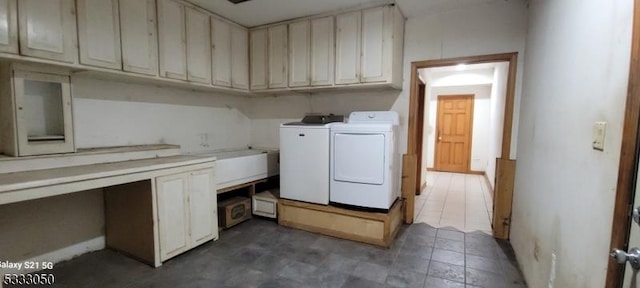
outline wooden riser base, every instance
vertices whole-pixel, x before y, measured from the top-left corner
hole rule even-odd
[[[322,234],[350,240],[362,242],[389,248],[399,229],[402,221],[402,201],[398,200],[387,213],[381,213],[357,211],[330,206],[319,205],[283,199],[278,200],[278,222],[280,225]]]

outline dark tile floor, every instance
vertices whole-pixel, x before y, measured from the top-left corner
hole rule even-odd
[[[519,271],[511,248],[507,242],[500,242],[482,233],[464,233],[453,230],[437,229],[423,223],[403,227],[391,249],[383,249],[368,245],[315,234],[279,226],[274,222],[261,219],[253,219],[223,232],[218,241],[208,243],[168,261],[156,269],[109,250],[90,253],[56,265],[53,271],[58,287],[285,287],[368,287],[486,287],[490,288],[511,287],[526,287]]]

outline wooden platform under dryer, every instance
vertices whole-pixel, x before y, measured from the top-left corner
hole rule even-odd
[[[397,234],[402,222],[402,201],[398,199],[387,213],[369,212],[345,209],[340,207],[320,205],[288,200],[284,199],[280,199],[278,203],[278,223],[281,225],[340,238],[367,243],[388,248]]]

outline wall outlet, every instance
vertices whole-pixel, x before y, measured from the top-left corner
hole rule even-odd
[[[592,146],[594,150],[602,151],[604,150],[604,146],[606,127],[606,122],[596,122],[593,127],[593,137]]]

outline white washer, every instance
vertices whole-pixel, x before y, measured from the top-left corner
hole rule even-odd
[[[330,128],[331,124],[321,124],[287,123],[280,126],[280,197],[287,199],[327,205],[329,202],[329,144]]]
[[[331,126],[330,202],[370,208],[389,209],[400,195],[400,158],[397,152],[398,140],[397,128],[399,123],[399,117],[397,113],[392,111],[365,111],[363,112],[352,112],[349,117],[348,123],[336,123]]]

